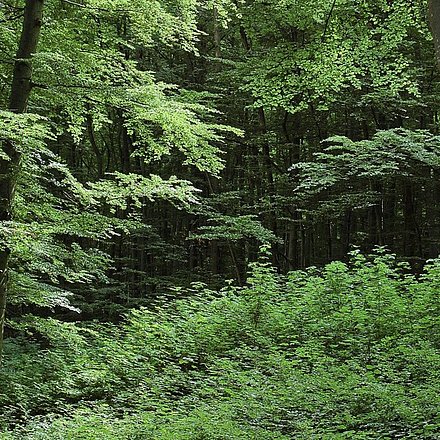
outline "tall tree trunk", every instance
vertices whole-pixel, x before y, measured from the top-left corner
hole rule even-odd
[[[276,236],[278,231],[275,209],[275,186],[272,161],[270,153],[270,146],[267,137],[267,128],[265,112],[263,107],[259,107],[258,112],[259,122],[262,139],[262,157],[265,169],[267,180],[267,192],[270,204],[268,215],[269,227]],[[272,260],[274,265],[277,265],[278,251],[278,247],[277,242],[273,244]]]
[[[88,113],[86,118],[90,144],[93,152],[95,154],[97,170],[97,178],[100,179],[104,176],[104,155],[98,145],[95,134],[92,117],[90,113]]]
[[[219,17],[218,10],[217,6],[214,5],[213,12],[213,25],[215,53],[215,58],[220,58],[221,56],[221,38],[219,22]]]
[[[16,113],[25,113],[32,86],[32,55],[36,52],[41,26],[44,0],[26,0],[24,12],[24,18],[21,36],[15,60],[9,105],[9,110]],[[9,156],[10,160],[0,159],[0,221],[12,221],[12,207],[16,182],[20,164],[20,153],[12,142],[5,141],[2,147],[5,153]],[[8,280],[8,270],[10,251],[6,246],[0,249],[0,361],[3,345],[6,299]]]
[[[440,67],[440,0],[429,0],[428,4],[429,8],[429,21],[431,29],[433,36],[436,54],[437,62]]]
[[[403,211],[404,219],[404,243],[403,243],[405,255],[409,257],[420,257],[422,253],[421,234],[419,225],[417,219],[416,198],[414,192],[413,186],[411,182],[404,182],[404,189]]]

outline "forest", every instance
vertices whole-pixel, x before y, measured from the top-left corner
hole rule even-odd
[[[440,431],[440,0],[0,0],[0,440],[439,440]]]

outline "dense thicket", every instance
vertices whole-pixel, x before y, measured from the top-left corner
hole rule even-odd
[[[57,321],[30,318],[19,325],[29,332],[26,337],[8,341],[8,356],[0,374],[2,386],[0,426],[11,423],[17,427],[1,435],[1,439],[167,439],[171,440],[276,439],[436,439],[440,434],[439,402],[440,390],[440,354],[438,289],[440,280],[438,260],[431,262],[420,279],[404,274],[392,257],[379,252],[368,261],[358,253],[353,253],[350,265],[332,263],[321,270],[296,271],[285,277],[280,275],[267,263],[254,264],[246,288],[228,286],[217,292],[199,285],[151,309],[131,311],[124,326],[61,324]]]
[[[440,80],[439,69],[440,13],[435,0],[271,0],[0,0],[0,344],[6,340],[0,375],[0,425],[4,438],[155,438],[160,439],[391,438],[438,439],[438,300],[440,237]],[[263,245],[271,262],[256,264]]]

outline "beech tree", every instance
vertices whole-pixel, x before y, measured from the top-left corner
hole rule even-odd
[[[23,17],[23,24],[18,49],[15,57],[10,96],[9,111],[18,114],[26,112],[27,105],[32,87],[32,57],[36,52],[42,24],[44,0],[26,0]],[[8,139],[4,139],[2,143],[2,153],[0,157],[0,222],[10,222],[13,217],[13,205],[17,176],[20,171],[21,154],[19,145]],[[5,239],[0,250],[0,360],[2,349],[7,291],[8,287],[8,269],[10,254],[10,250],[5,244]],[[11,123],[15,122],[13,117]]]

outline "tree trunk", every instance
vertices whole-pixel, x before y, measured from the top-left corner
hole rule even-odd
[[[429,20],[430,26],[433,36],[437,62],[440,67],[440,0],[429,0],[428,4],[429,6]]]
[[[268,139],[266,138],[267,134],[267,128],[265,112],[263,107],[259,107],[258,110],[259,124],[262,137],[262,157],[265,169],[267,180],[267,192],[270,204],[268,216],[269,227],[276,236],[278,231],[275,209],[275,193],[276,195],[272,162],[270,154],[270,147]],[[277,266],[278,248],[277,242],[273,244],[272,260],[273,264]]]
[[[218,10],[217,6],[214,6],[213,11],[213,25],[215,53],[215,56],[218,60],[221,56],[221,38],[219,22]]]
[[[16,113],[25,113],[32,86],[32,55],[36,52],[42,21],[43,6],[44,0],[26,0],[24,14],[22,32],[15,60],[9,106],[9,110]],[[12,221],[12,206],[16,182],[20,164],[20,153],[12,142],[5,141],[2,147],[5,153],[9,156],[10,160],[0,160],[0,221]],[[0,361],[3,343],[6,299],[8,280],[8,270],[10,251],[7,246],[0,249]]]
[[[409,257],[419,257],[422,255],[421,234],[419,225],[417,219],[416,199],[411,182],[404,182],[404,189],[403,211],[404,219],[404,243],[403,243],[405,255]]]

